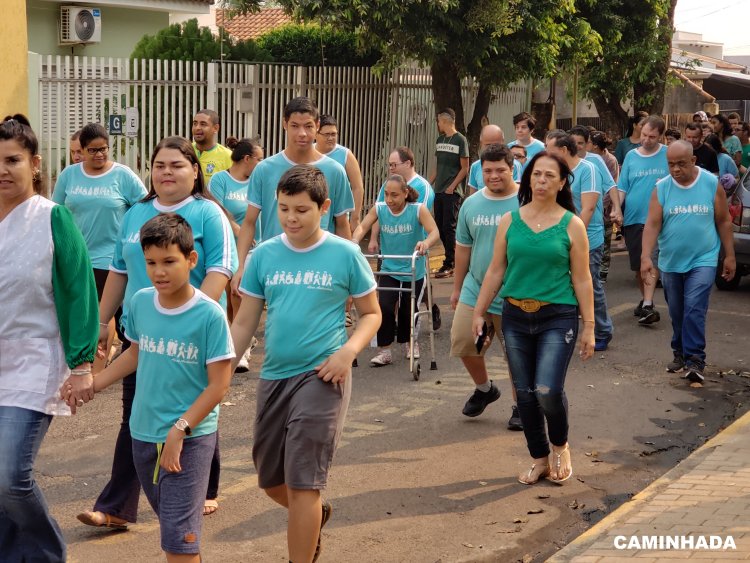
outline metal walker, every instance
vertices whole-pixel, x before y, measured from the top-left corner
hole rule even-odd
[[[413,352],[417,322],[421,316],[427,316],[430,334],[430,347],[431,357],[430,370],[438,370],[435,358],[434,331],[432,308],[432,295],[430,279],[429,254],[420,255],[417,251],[410,255],[364,254],[365,258],[377,260],[377,264],[381,264],[383,259],[408,260],[411,265],[411,278],[408,286],[392,288],[378,286],[377,291],[394,291],[402,294],[410,292],[410,316],[411,320],[409,346]],[[417,274],[416,270],[417,262],[420,258],[426,261],[424,284],[426,285],[427,311],[419,311],[419,305],[417,301],[420,297],[416,291]],[[412,352],[409,359],[409,369],[415,381],[420,379],[421,369],[419,359],[415,359]],[[393,272],[378,270],[373,270],[375,277],[387,275],[396,276],[405,276],[405,272]]]

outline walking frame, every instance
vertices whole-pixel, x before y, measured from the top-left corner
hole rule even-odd
[[[434,328],[432,310],[432,293],[430,279],[429,256],[428,252],[421,254],[416,251],[410,255],[364,254],[365,258],[377,260],[379,266],[384,259],[395,260],[409,260],[411,267],[411,273],[408,287],[382,287],[378,286],[377,291],[393,291],[398,292],[402,295],[406,293],[410,293],[410,320],[411,318],[409,343],[410,351],[414,350],[415,335],[418,321],[421,316],[427,316],[430,335],[430,349],[431,357],[430,370],[438,370],[435,358]],[[426,262],[424,284],[426,286],[427,306],[427,311],[419,311],[419,304],[420,296],[416,293],[417,271],[417,264],[420,259]],[[409,353],[409,369],[415,381],[420,379],[421,369],[419,359],[414,359],[414,353]],[[377,270],[372,273],[377,277],[386,275],[397,276],[409,275],[404,272],[393,272]]]

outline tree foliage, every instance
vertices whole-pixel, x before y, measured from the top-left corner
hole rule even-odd
[[[625,105],[632,101],[635,111],[643,110],[649,113],[662,113],[671,53],[674,13],[677,0],[579,0],[580,13],[602,37],[602,53],[581,69],[581,93],[593,101],[600,116],[604,119],[608,129],[619,134],[626,128],[628,113]]]
[[[358,49],[356,36],[352,33],[335,28],[331,25],[305,24],[289,24],[269,31],[257,39],[258,46],[270,54],[274,61],[286,63],[298,63],[308,66],[371,66],[377,63],[381,53],[372,49]]]
[[[474,77],[479,83],[478,97],[468,128],[469,139],[476,147],[481,121],[489,109],[492,88],[503,88],[523,79],[533,79],[551,76],[562,66],[587,59],[599,50],[599,36],[591,30],[586,20],[575,19],[575,0],[279,0],[279,4],[298,19],[325,23],[355,31],[358,48],[376,48],[381,54],[378,66],[382,69],[389,69],[408,60],[416,60],[432,67],[432,85],[436,108],[451,107],[456,110],[458,130],[466,131],[461,93],[461,79]],[[258,10],[259,0],[224,0],[240,11]]]
[[[145,35],[136,45],[130,58],[136,58],[174,60],[185,60],[207,62],[213,60],[223,60],[272,61],[272,57],[252,40],[237,42],[222,32],[219,37],[215,37],[207,27],[199,27],[197,19],[192,19],[180,24],[173,24],[159,31],[154,35]]]

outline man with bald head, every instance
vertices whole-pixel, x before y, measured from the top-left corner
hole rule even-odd
[[[688,142],[680,140],[671,144],[667,151],[669,175],[658,181],[650,199],[649,210],[643,234],[641,262],[641,276],[646,284],[655,285],[657,271],[651,256],[658,239],[659,253],[658,263],[673,330],[671,343],[674,359],[667,367],[667,371],[673,373],[685,371],[685,377],[696,387],[704,382],[705,354],[705,327],[710,293],[715,278],[720,247],[723,247],[722,277],[728,281],[734,277],[736,269],[732,228],[725,193],[716,176],[697,166],[692,145]]]
[[[494,144],[501,145],[505,144],[504,132],[499,126],[492,124],[488,124],[483,127],[480,133],[480,154],[487,147]],[[484,188],[485,184],[483,179],[482,168],[480,158],[471,165],[468,178],[468,196]],[[516,183],[520,182],[522,171],[522,165],[519,161],[514,159],[513,163],[512,174],[513,179]]]

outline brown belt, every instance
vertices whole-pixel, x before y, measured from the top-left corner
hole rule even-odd
[[[548,305],[551,303],[541,301],[534,299],[526,299],[518,300],[510,297],[506,297],[506,301],[528,313],[535,312],[539,311],[542,306]]]

